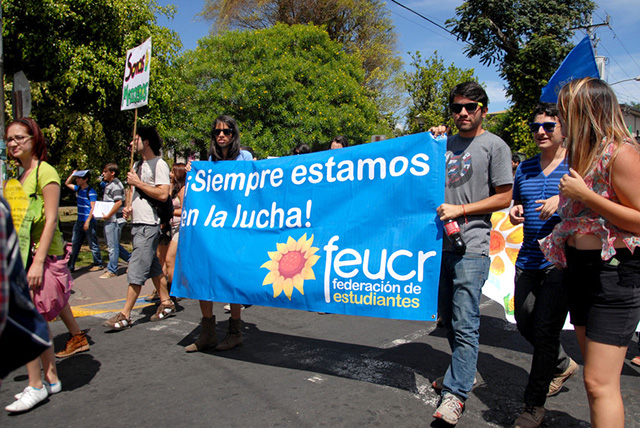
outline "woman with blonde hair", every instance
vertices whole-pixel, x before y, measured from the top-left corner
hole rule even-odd
[[[562,219],[550,235],[541,241],[541,248],[547,259],[563,269],[563,282],[568,294],[571,321],[574,327],[584,360],[584,382],[589,401],[592,427],[624,427],[624,407],[620,390],[620,377],[628,346],[640,319],[640,237],[640,167],[640,146],[632,137],[627,129],[615,94],[604,81],[592,78],[573,80],[560,90],[558,102],[559,117],[566,140],[567,154],[570,172],[561,179],[559,186],[561,196],[559,212]]]

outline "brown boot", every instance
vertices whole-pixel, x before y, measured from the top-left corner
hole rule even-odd
[[[201,321],[201,330],[200,335],[196,341],[192,344],[185,347],[185,352],[192,352],[201,351],[214,346],[217,344],[217,335],[215,327],[215,316],[211,318],[203,317]]]
[[[229,318],[229,327],[228,332],[224,340],[217,346],[216,345],[216,350],[221,351],[229,350],[234,348],[243,344],[243,340],[241,330],[241,320]]]

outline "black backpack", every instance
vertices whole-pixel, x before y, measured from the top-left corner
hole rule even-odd
[[[139,193],[140,197],[147,200],[155,211],[159,218],[161,224],[169,223],[173,216],[174,209],[170,194],[165,201],[158,200],[148,195],[140,189],[136,188],[136,191]]]

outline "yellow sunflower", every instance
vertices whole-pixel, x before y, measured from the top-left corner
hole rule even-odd
[[[490,239],[491,273],[501,276],[505,271],[505,260],[509,261],[514,266],[523,238],[523,231],[522,226],[515,226],[510,222],[509,215],[502,211],[497,211],[492,214],[491,220],[493,228],[490,233]]]
[[[285,244],[281,243],[277,243],[277,251],[273,252],[268,252],[270,259],[260,267],[270,269],[264,280],[262,285],[273,284],[273,290],[274,298],[278,297],[283,291],[290,301],[294,288],[304,295],[303,285],[305,280],[310,279],[316,279],[312,267],[319,260],[320,256],[314,254],[320,249],[312,246],[313,240],[313,234],[307,241],[306,234],[305,234],[297,241],[290,236]]]

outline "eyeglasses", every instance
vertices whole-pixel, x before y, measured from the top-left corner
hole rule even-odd
[[[225,136],[229,136],[232,135],[233,131],[232,130],[227,128],[225,129],[217,129],[217,128],[213,130],[213,136],[216,137],[222,132]]]
[[[455,103],[451,104],[450,109],[451,107],[452,112],[457,114],[461,113],[462,109],[464,108],[467,112],[468,113],[475,113],[478,108],[479,107],[483,107],[483,104],[480,102],[474,102],[470,103],[467,103],[463,104]]]
[[[32,136],[28,135],[24,136],[18,136],[12,137],[7,139],[6,144],[9,144],[14,142],[17,144],[21,145],[25,143],[28,139],[32,138]]]
[[[529,128],[532,133],[536,133],[539,132],[539,128],[541,127],[545,130],[543,131],[550,133],[554,131],[556,124],[556,122],[546,122],[542,123],[532,122],[533,123],[529,123]]]

